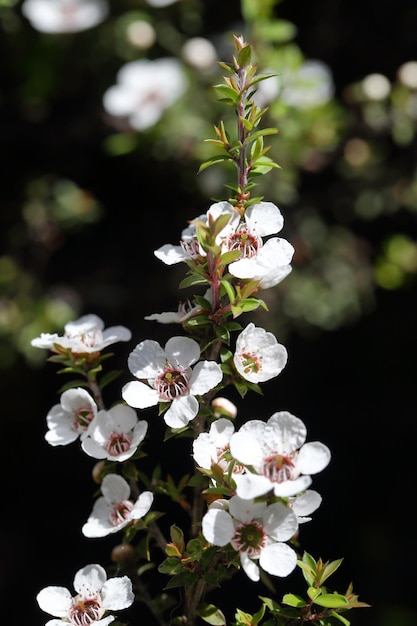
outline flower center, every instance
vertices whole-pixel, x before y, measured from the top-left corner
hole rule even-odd
[[[239,355],[243,368],[245,374],[256,373],[262,369],[262,364],[261,360],[257,355],[248,353],[240,353]]]
[[[194,259],[200,256],[200,249],[198,240],[195,236],[187,240],[181,240],[180,245],[186,255],[193,259]]]
[[[255,521],[251,521],[249,524],[242,524],[236,527],[231,543],[236,550],[242,552],[247,552],[249,557],[254,558],[258,557],[262,548],[266,546],[266,535],[261,524]]]
[[[263,463],[262,472],[271,482],[280,483],[289,480],[293,480],[297,478],[299,474],[295,467],[293,459],[288,455],[274,455],[264,459]]]
[[[117,456],[128,451],[130,447],[131,441],[131,437],[124,433],[111,433],[109,437],[103,446],[110,456]]]
[[[69,612],[69,617],[70,623],[76,626],[88,626],[92,623],[100,620],[104,613],[104,611],[98,599],[93,597],[88,599],[76,599]]]
[[[84,406],[86,407],[81,407],[74,412],[74,416],[75,418],[73,424],[73,429],[80,433],[85,432],[90,424],[94,417],[94,413],[90,406]]]
[[[261,244],[260,239],[249,232],[247,226],[243,225],[228,237],[227,244],[229,251],[239,250],[241,254],[241,258],[250,258],[256,255]]]
[[[97,326],[88,331],[77,333],[65,332],[65,336],[71,340],[78,341],[86,346],[86,347],[91,348],[103,341],[103,336],[101,331]]]
[[[189,379],[187,375],[183,370],[170,367],[167,367],[162,374],[157,377],[156,382],[156,389],[161,400],[171,401],[187,392],[189,384]]]
[[[217,448],[216,453],[217,451],[217,463],[224,473],[228,472],[229,467],[231,462],[234,460],[230,452],[230,447],[228,443],[225,446]],[[244,466],[239,464],[236,460],[233,469],[233,473],[242,473],[244,469]]]
[[[125,521],[128,517],[133,508],[133,503],[127,500],[125,500],[114,505],[109,515],[111,523],[115,526],[118,526]]]

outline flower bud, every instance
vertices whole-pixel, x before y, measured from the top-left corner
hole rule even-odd
[[[234,419],[237,414],[237,407],[229,400],[223,397],[216,397],[211,403],[214,408],[214,417],[218,418],[223,417]]]
[[[120,544],[115,546],[112,550],[111,555],[111,559],[114,563],[123,565],[132,564],[135,559],[135,550],[131,544]]]
[[[99,460],[94,466],[92,472],[92,477],[93,479],[96,484],[101,484],[104,476],[103,477],[103,472],[105,464],[105,460]]]

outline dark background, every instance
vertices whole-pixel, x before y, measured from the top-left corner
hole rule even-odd
[[[344,557],[344,563],[335,580],[342,591],[352,579],[361,599],[373,605],[348,616],[356,626],[412,626],[416,624],[414,559],[417,551],[414,519],[416,411],[415,385],[417,340],[415,287],[411,286],[394,292],[377,291],[375,308],[352,326],[305,336],[294,331],[285,342],[291,358],[280,378],[264,385],[264,398],[246,398],[239,418],[267,417],[277,410],[288,409],[306,422],[310,440],[319,439],[331,447],[332,463],[313,483],[323,497],[323,504],[301,533],[301,546],[315,556],[330,559]],[[72,232],[46,262],[39,278],[39,292],[57,283],[70,285],[81,295],[82,313],[95,312],[109,325],[122,323],[133,330],[133,342],[115,346],[114,366],[123,368],[128,354],[137,342],[147,337],[165,341],[173,329],[143,323],[143,315],[175,307],[179,270],[160,266],[151,252],[166,241],[175,241],[186,220],[206,210],[208,202],[195,185],[191,168],[183,170],[177,162],[147,160],[145,149],[116,159],[105,156],[100,145],[109,130],[95,113],[100,105],[100,81],[89,73],[89,63],[74,57],[73,79],[66,76],[48,115],[39,122],[27,120],[17,105],[17,93],[23,79],[21,59],[36,34],[27,26],[17,51],[5,40],[0,45],[3,91],[0,122],[1,152],[2,239],[7,251],[6,232],[13,220],[18,221],[23,184],[32,176],[47,173],[68,178],[93,192],[105,209],[100,223]],[[44,417],[56,399],[57,382],[53,364],[33,370],[21,357],[2,373],[2,512],[0,528],[0,592],[9,617],[24,623],[40,625],[46,621],[33,600],[39,589],[50,584],[71,586],[74,572],[88,562],[106,563],[108,552],[117,540],[85,540],[79,531],[89,511],[95,486],[89,476],[94,462],[80,453],[77,445],[55,450],[44,442]],[[371,72],[381,72],[392,78],[401,63],[417,57],[417,7],[415,2],[326,0],[311,2],[288,0],[280,5],[280,15],[298,25],[298,42],[305,55],[324,60],[332,69],[339,94],[345,85]],[[209,35],[217,30],[220,20],[225,30],[239,21],[239,2],[209,0],[204,23]],[[223,602],[232,607],[235,596],[243,611],[257,608],[243,605],[243,591],[268,596],[267,590],[257,588],[240,578],[222,589]],[[303,177],[299,194],[309,194],[319,204],[333,180],[330,174]],[[170,446],[165,454],[179,473],[186,464]],[[278,595],[294,589],[297,584],[294,576],[277,584]],[[394,219],[416,234],[416,222],[401,213]],[[127,373],[108,389],[109,399],[116,400],[120,384],[130,379]],[[393,225],[385,221],[376,225],[376,236]],[[150,432],[161,438],[160,425],[151,422]],[[416,157],[415,145],[408,155],[410,165]]]

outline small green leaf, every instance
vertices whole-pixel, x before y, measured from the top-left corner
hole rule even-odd
[[[120,376],[123,372],[123,370],[114,370],[104,374],[100,380],[99,386],[101,390],[102,389],[114,380]]]
[[[198,612],[200,616],[204,621],[213,626],[224,626],[226,623],[226,619],[223,613],[219,608],[214,605],[210,604],[205,604],[200,608]]]
[[[308,604],[307,603],[303,598],[294,594],[285,594],[282,600],[283,603],[289,606],[299,608],[304,607]]]
[[[343,559],[340,559],[336,560],[326,564],[326,565],[320,574],[320,581],[319,579],[320,584],[322,584],[339,568],[343,561]]]
[[[346,597],[340,594],[336,593],[328,593],[326,594],[322,594],[314,600],[314,603],[320,606],[327,608],[340,608],[348,606],[348,601]]]
[[[192,275],[188,276],[180,282],[179,287],[180,288],[186,288],[194,285],[201,284],[209,284],[209,281],[205,278],[201,276],[198,274],[193,273]]]
[[[322,590],[319,588],[310,586],[307,590],[307,593],[310,599],[314,601],[318,596],[322,594]]]
[[[239,93],[233,89],[233,88],[226,85],[220,84],[218,85],[214,85],[214,88],[224,97],[231,100],[232,102],[237,103],[239,99]]]
[[[350,626],[350,621],[346,618],[338,613],[334,612],[336,611],[331,611],[331,616],[335,618],[341,622],[345,626]]]
[[[241,67],[247,67],[250,63],[252,55],[252,51],[251,46],[247,44],[239,51],[237,59],[238,65]]]
[[[235,302],[236,296],[236,294],[231,283],[228,281],[224,279],[221,280],[221,285],[226,293],[228,297],[231,304]]]

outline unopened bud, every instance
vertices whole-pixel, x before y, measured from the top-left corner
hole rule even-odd
[[[97,484],[101,484],[104,476],[103,477],[103,472],[105,464],[105,460],[101,460],[94,465],[92,472],[92,477],[95,483]]]
[[[129,564],[134,562],[135,558],[135,550],[131,544],[120,544],[115,546],[112,550],[111,555],[111,560],[115,563],[124,565]]]
[[[237,407],[229,400],[223,397],[218,397],[213,399],[212,403],[211,403],[214,408],[214,415],[216,418],[223,417],[234,419],[237,414]]]

